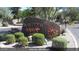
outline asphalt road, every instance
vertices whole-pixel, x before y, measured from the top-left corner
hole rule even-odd
[[[68,28],[72,33],[76,39],[77,40],[78,48],[79,46],[79,24],[75,24],[71,26],[68,26]]]

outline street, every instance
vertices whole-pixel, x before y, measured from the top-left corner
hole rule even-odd
[[[72,33],[76,39],[78,46],[79,48],[79,24],[73,24],[75,25],[68,26],[68,28]]]

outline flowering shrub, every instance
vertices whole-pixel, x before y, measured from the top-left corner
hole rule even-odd
[[[28,36],[34,33],[44,33],[46,38],[50,38],[60,35],[60,27],[56,24],[52,22],[44,20],[39,18],[31,17],[26,17],[28,18],[24,19],[22,30],[23,33],[27,36]]]

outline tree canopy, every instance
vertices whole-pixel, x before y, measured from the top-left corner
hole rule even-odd
[[[10,7],[2,8],[1,6],[0,11],[0,18],[4,17],[8,17],[19,18],[24,18],[28,16],[38,16],[43,19],[50,20],[52,20],[56,18],[60,18],[61,19],[62,17],[66,19],[69,19],[69,21],[75,21],[75,20],[79,21],[79,7],[27,7],[29,8],[25,7],[27,8],[23,10],[19,10],[22,8],[20,7]],[[62,10],[61,12],[59,11]],[[61,20],[61,21],[62,21],[63,20]]]
[[[20,7],[11,7],[10,9],[12,14],[14,15],[13,18],[18,18],[18,14]]]

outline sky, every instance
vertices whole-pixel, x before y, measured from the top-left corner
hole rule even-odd
[[[20,11],[21,10],[24,10],[28,8],[29,7],[21,7]]]

